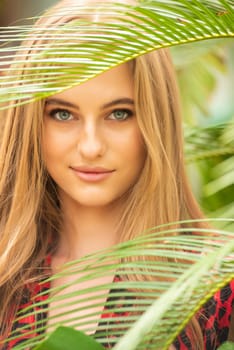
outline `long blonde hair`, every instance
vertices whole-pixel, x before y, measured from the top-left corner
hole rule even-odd
[[[21,295],[25,284],[43,274],[42,263],[48,251],[52,240],[54,248],[59,238],[60,216],[59,199],[56,192],[56,186],[53,181],[48,175],[44,166],[41,151],[41,137],[42,133],[44,101],[43,100],[9,108],[1,118],[5,119],[4,133],[1,141],[0,158],[0,289],[1,296],[0,303],[1,314],[0,319],[0,325],[7,324],[9,313],[13,306],[20,302]],[[202,214],[192,194],[185,172],[182,140],[181,117],[177,86],[173,67],[168,50],[162,49],[137,58],[130,62],[133,72],[135,91],[136,111],[138,122],[147,150],[146,161],[139,180],[127,195],[126,205],[124,209],[120,226],[122,234],[120,241],[128,240],[154,226],[186,219],[201,218]],[[62,17],[54,17],[62,8],[77,3],[73,0],[67,0],[61,2],[50,11],[48,16],[39,21],[37,25],[42,24],[46,34],[52,24],[60,25],[73,20],[77,17],[74,13],[70,16]],[[190,323],[196,339],[194,349],[203,349],[201,332],[195,318]],[[31,51],[39,44],[36,40],[31,43]],[[24,67],[20,67],[18,74],[23,74]],[[203,224],[196,223],[198,228]]]

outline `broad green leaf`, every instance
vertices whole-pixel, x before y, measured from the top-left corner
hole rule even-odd
[[[220,346],[217,350],[234,350],[234,343],[232,342],[226,342]]]
[[[73,349],[82,350],[105,350],[102,346],[90,337],[81,332],[68,327],[58,327],[49,337],[33,350],[69,350]]]

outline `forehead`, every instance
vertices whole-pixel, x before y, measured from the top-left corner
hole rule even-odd
[[[88,103],[98,102],[103,103],[113,99],[120,98],[133,98],[134,92],[134,87],[132,74],[130,65],[128,63],[124,63],[105,72],[79,85],[75,86],[60,93],[53,95],[53,98],[61,98],[67,100],[72,100],[75,102],[76,99],[78,99],[80,104],[81,102]]]

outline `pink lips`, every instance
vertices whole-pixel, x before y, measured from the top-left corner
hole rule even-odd
[[[81,166],[79,167],[71,167],[71,168],[80,179],[89,182],[95,182],[103,180],[109,177],[114,171],[115,170],[111,170],[101,167],[91,167]]]

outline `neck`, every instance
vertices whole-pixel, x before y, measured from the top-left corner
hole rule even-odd
[[[62,209],[63,217],[63,226],[61,232],[61,237],[56,254],[57,258],[64,262],[81,258],[83,256],[94,253],[100,250],[109,248],[118,242],[117,224],[119,220],[120,214],[119,205],[111,205],[100,207],[86,207],[82,206],[69,199],[63,201]]]

